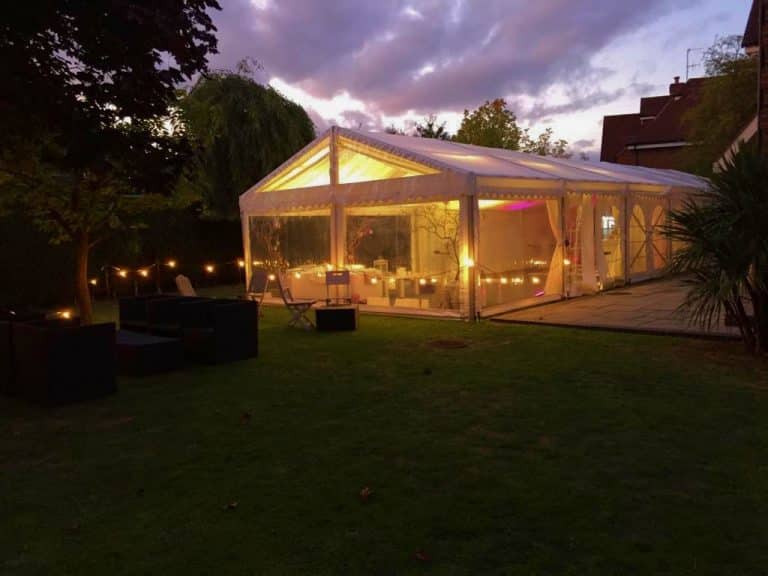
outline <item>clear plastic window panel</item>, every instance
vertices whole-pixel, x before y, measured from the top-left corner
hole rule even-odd
[[[480,306],[484,309],[530,301],[546,296],[561,294],[563,290],[563,271],[562,252],[556,244],[560,226],[560,200],[549,200],[520,199],[507,201],[480,200],[480,220],[479,224],[480,248],[478,265]]]
[[[352,298],[362,304],[377,308],[416,309],[451,313],[459,310],[460,278],[459,270],[460,238],[458,202],[350,208],[346,209],[346,254],[347,266],[352,272]]]
[[[327,211],[308,214],[251,217],[249,221],[250,227],[250,240],[252,263],[253,267],[264,267],[273,274],[279,275],[284,287],[290,289],[292,295],[297,298],[325,298],[325,272],[330,265],[330,213]]]

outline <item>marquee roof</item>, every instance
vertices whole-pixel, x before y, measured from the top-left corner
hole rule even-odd
[[[658,194],[699,191],[708,188],[707,180],[683,172],[549,157],[447,141],[360,131],[334,127],[326,132],[241,196],[241,210],[283,209],[325,205],[335,200],[351,206],[357,198],[384,202],[393,194],[392,201],[422,200],[431,198],[493,192],[519,195],[530,193],[551,195],[570,190],[620,193],[630,191]],[[332,148],[338,161],[338,183],[331,185]]]

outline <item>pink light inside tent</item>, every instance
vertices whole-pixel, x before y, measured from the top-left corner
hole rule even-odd
[[[542,201],[534,200],[525,200],[504,205],[502,209],[505,211],[512,212],[525,210],[542,204]]]

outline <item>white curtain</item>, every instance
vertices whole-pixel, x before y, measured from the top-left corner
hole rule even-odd
[[[585,193],[582,200],[582,218],[581,222],[582,244],[581,262],[582,270],[582,292],[589,293],[597,291],[597,284],[596,280],[597,274],[595,267],[596,260],[595,253],[597,243],[597,239],[595,233],[595,220],[594,215],[595,209],[593,196]]]
[[[549,223],[555,240],[555,248],[550,263],[545,289],[545,295],[554,295],[563,293],[563,268],[564,258],[563,249],[564,243],[562,227],[561,201],[557,199],[546,201],[547,210]]]

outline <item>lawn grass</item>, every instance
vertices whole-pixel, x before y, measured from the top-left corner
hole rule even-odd
[[[223,367],[194,367],[172,375],[141,380],[121,379],[119,395],[102,401],[48,411],[4,400],[0,412],[0,574],[713,574],[764,575],[768,561],[768,364],[743,356],[738,344],[525,326],[364,317],[357,333],[324,334],[290,329],[283,309],[267,309],[262,321],[260,358]],[[467,348],[444,350],[431,344],[435,339],[466,341]],[[374,491],[367,500],[359,495],[365,486]]]

